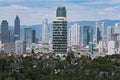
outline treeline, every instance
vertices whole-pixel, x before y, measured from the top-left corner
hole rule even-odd
[[[24,56],[15,57],[11,57],[13,56],[6,58],[0,58],[0,80],[120,80],[120,55],[116,55],[101,57],[94,59],[92,61],[90,57],[83,56],[80,58],[76,58],[72,55],[67,55],[69,56],[63,58],[66,58],[61,60],[59,56],[58,56],[55,58],[52,57],[52,56],[47,59],[41,59],[43,58],[37,59],[32,56],[22,57]]]

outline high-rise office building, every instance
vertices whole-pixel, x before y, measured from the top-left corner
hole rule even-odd
[[[49,33],[48,20],[46,18],[44,21],[43,19],[42,26],[42,43],[48,44],[49,40]]]
[[[93,27],[89,26],[84,26],[83,29],[83,45],[84,47],[90,44],[89,43],[89,42],[93,42]]]
[[[96,22],[96,40],[97,44],[100,40],[104,40],[105,35],[104,37],[105,34],[104,31],[104,24],[105,26],[104,22]]]
[[[3,20],[1,24],[1,39],[2,43],[8,43],[9,41],[9,36],[8,23],[6,20]]]
[[[57,10],[57,14],[56,18],[53,22],[53,42],[52,40],[53,46],[53,53],[55,53],[57,55],[65,55],[65,54],[67,51],[67,24],[66,15],[66,11],[65,7],[58,7]],[[62,8],[64,9],[61,9]]]
[[[32,41],[32,37],[33,39],[32,34],[32,28],[25,28],[25,36],[24,34],[25,39],[24,37],[27,47],[31,47]]]
[[[14,23],[14,28],[15,26],[14,31],[15,40],[20,40],[20,20],[18,16],[16,16]]]
[[[112,26],[108,26],[107,29],[107,41],[111,41],[112,39],[112,35],[114,32],[114,28]]]
[[[80,46],[81,40],[81,30],[79,25],[78,24],[74,24],[74,26],[73,24],[69,30],[68,35],[68,43],[71,47],[73,45],[76,46]]]

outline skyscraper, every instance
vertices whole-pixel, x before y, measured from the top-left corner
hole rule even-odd
[[[65,54],[67,51],[67,24],[66,15],[66,11],[65,7],[58,7],[57,10],[57,14],[56,18],[53,22],[53,42],[52,40],[53,46],[53,53],[55,53],[57,55],[65,55]]]
[[[49,33],[48,20],[46,18],[44,21],[43,19],[42,26],[42,42],[46,44],[48,44],[49,40]]]
[[[83,45],[84,47],[90,44],[89,43],[89,42],[93,42],[93,28],[90,26],[84,26],[83,29]]]
[[[14,28],[14,30],[15,40],[19,40],[20,38],[20,20],[18,16],[16,16],[14,23],[15,30]]]
[[[104,40],[104,34],[105,36],[104,29],[104,22],[96,22],[96,40],[97,44],[100,40]]]
[[[8,43],[9,41],[9,35],[8,24],[7,20],[3,20],[1,24],[1,39],[2,43]]]
[[[73,24],[69,30],[68,35],[68,44],[72,46],[72,45],[79,46],[80,46],[81,40],[81,33],[80,26],[78,24],[74,24],[74,26]]]

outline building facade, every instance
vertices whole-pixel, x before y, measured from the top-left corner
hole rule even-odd
[[[84,26],[83,29],[83,47],[87,46],[88,44],[89,46],[89,42],[93,42],[93,28],[90,26]]]

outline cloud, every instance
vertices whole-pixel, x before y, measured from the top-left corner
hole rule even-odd
[[[21,2],[25,0],[23,0],[0,0],[0,2]]]
[[[0,6],[0,20],[5,19],[7,19],[10,25],[14,25],[14,19],[16,15],[19,15],[21,22],[22,25],[26,25],[41,24],[43,19],[47,18],[51,24],[54,19],[55,19],[56,14],[56,10],[57,6],[65,6],[67,11],[67,20],[70,21],[91,20],[108,19],[119,19],[119,15],[120,11],[119,10],[120,6],[118,5],[111,5],[113,3],[109,2],[107,0],[102,1],[104,0],[97,1],[99,0],[91,1],[81,2],[80,1],[76,2],[67,1],[69,0],[64,1],[62,0],[62,2],[57,0],[50,0],[45,1],[41,0],[9,0],[9,1],[13,2],[16,1],[16,2],[18,1],[18,3],[12,3],[9,5],[4,6]],[[1,1],[6,1],[7,3],[7,0],[0,0]],[[23,1],[22,3],[20,2],[19,1]],[[111,4],[109,5],[105,5],[107,4]]]
[[[0,7],[0,15],[1,13],[0,17],[0,21],[2,21],[4,19],[8,20],[8,21],[10,25],[14,25],[14,19],[16,15],[19,15],[21,22],[22,25],[28,25],[37,24],[41,24],[43,19],[47,18],[51,21],[52,21],[54,17],[52,16],[55,16],[55,12],[52,10],[48,8],[35,8],[27,7],[19,5],[12,5],[8,6],[4,6]]]
[[[111,11],[115,8],[109,7],[108,7],[103,10],[107,11]]]

